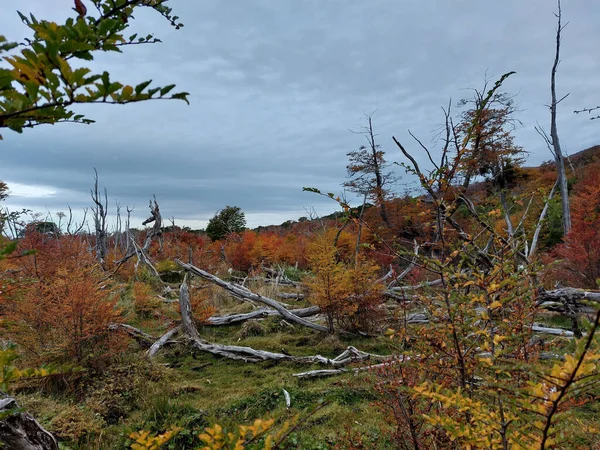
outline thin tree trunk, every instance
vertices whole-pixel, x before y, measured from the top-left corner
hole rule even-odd
[[[562,25],[562,13],[560,0],[558,0],[558,12],[557,16],[558,22],[556,36],[556,52],[551,74],[551,128],[550,132],[552,145],[560,183],[561,198],[563,217],[562,219],[564,236],[568,234],[571,228],[571,219],[568,192],[568,184],[565,167],[564,158],[561,147],[557,129],[556,117],[557,113],[557,106],[560,100],[557,101],[556,90],[556,74],[560,59],[560,54],[561,32],[564,27]]]

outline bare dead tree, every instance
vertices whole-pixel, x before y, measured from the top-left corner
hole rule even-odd
[[[139,245],[135,240],[134,236],[130,232],[130,215],[133,210],[126,206],[127,212],[126,231],[128,238],[128,250],[125,256],[118,261],[116,269],[112,272],[115,273],[126,262],[133,257],[137,255],[138,261],[136,267],[140,262],[148,267],[155,276],[159,276],[148,255],[149,250],[153,239],[157,238],[159,242],[159,250],[162,250],[162,220],[158,204],[154,195],[154,200],[150,200],[149,206],[151,213],[150,217],[141,223],[144,225],[154,222],[153,226],[147,233],[143,245]]]
[[[68,204],[67,206],[69,211],[68,218],[66,226],[66,234],[71,235],[79,234],[82,230],[86,223],[88,208],[84,208],[84,212],[82,220],[79,224],[74,221],[72,209]],[[72,231],[71,227],[74,227]]]
[[[158,204],[154,195],[152,200],[150,200],[149,206],[151,213],[150,217],[143,222],[142,221],[142,225],[146,225],[150,223],[154,223],[153,227],[149,230],[146,236],[142,250],[147,253],[150,247],[151,242],[155,238],[157,238],[159,243],[159,251],[162,251],[162,220]]]
[[[558,104],[570,94],[567,94],[557,101],[556,88],[556,74],[560,59],[561,32],[567,26],[562,24],[562,16],[561,1],[558,0],[558,13],[554,15],[557,17],[556,44],[556,48],[555,57],[551,73],[551,102],[550,106],[551,116],[550,135],[549,146],[553,154],[557,168],[561,195],[561,200],[563,216],[562,219],[564,236],[571,230],[571,219],[568,192],[568,184],[566,174],[564,158],[559,139],[557,128],[557,122],[556,117]]]
[[[114,251],[116,252],[121,242],[122,238],[122,228],[121,209],[121,205],[117,200],[116,205],[116,219],[114,235]]]
[[[107,224],[106,222],[108,201],[106,188],[104,188],[104,202],[99,191],[98,182],[98,174],[96,169],[94,167],[95,179],[94,188],[91,192],[91,197],[94,204],[92,208],[95,229],[96,243],[96,257],[99,263],[104,266],[105,259],[107,250],[107,246],[106,242],[107,238]]]
[[[129,208],[129,206],[126,206],[127,216],[125,227],[125,232],[126,236],[130,236],[130,227],[131,213],[133,212],[134,208]],[[127,237],[125,240],[125,254],[129,254],[131,250],[130,245],[130,241]]]

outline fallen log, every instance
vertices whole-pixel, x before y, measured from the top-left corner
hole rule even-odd
[[[570,303],[576,303],[583,301],[600,302],[600,292],[589,291],[582,289],[567,287],[548,291],[542,290],[538,293],[538,303],[541,303],[549,301],[557,301],[562,302],[566,301]]]
[[[250,347],[229,345],[216,344],[207,342],[199,338],[188,338],[193,347],[199,351],[234,360],[240,360],[245,362],[278,361],[287,361],[302,364],[317,364],[335,367],[342,367],[353,362],[363,361],[372,358],[387,358],[389,357],[378,355],[374,355],[359,351],[351,346],[335,358],[331,359],[320,355],[302,356],[294,356],[287,354],[254,349]]]
[[[188,264],[176,259],[175,262],[180,266],[189,272],[221,287],[237,297],[245,298],[252,301],[266,305],[276,310],[287,320],[307,327],[318,331],[325,332],[329,331],[327,327],[310,322],[292,313],[288,310],[280,303],[275,300],[256,294],[245,288],[226,282],[219,278],[190,264]]]
[[[539,324],[535,324],[531,327],[533,332],[542,333],[561,336],[569,337],[573,337],[575,335],[573,331],[571,331],[559,328],[553,328],[547,327]]]
[[[292,376],[302,379],[317,378],[333,376],[351,372],[353,372],[355,375],[361,372],[385,367],[391,364],[407,361],[410,357],[404,357],[401,359],[395,358],[394,360],[391,356],[388,361],[379,364],[359,367],[350,369],[344,368],[319,370],[315,370],[304,372],[292,374]]]
[[[395,287],[390,287],[388,290],[396,291],[399,292],[419,289],[437,285],[442,283],[442,279],[439,279],[435,280],[421,283],[416,285],[410,285]]]
[[[267,284],[277,284],[281,286],[289,286],[298,288],[304,286],[303,282],[298,282],[287,279],[277,281],[276,279],[261,277],[243,277],[245,278],[233,276],[230,278],[235,281],[241,282],[243,286],[247,282],[261,282]]]
[[[206,325],[213,326],[219,326],[235,324],[246,321],[246,320],[262,318],[274,315],[281,315],[277,310],[265,308],[263,308],[247,313],[233,314],[222,316],[212,316],[207,319]],[[307,317],[315,315],[320,312],[320,308],[316,306],[299,309],[291,310],[289,311],[299,317]]]
[[[180,330],[192,347],[200,351],[234,360],[240,360],[246,362],[257,362],[269,360],[274,361],[289,361],[304,364],[315,364],[328,365],[334,367],[342,367],[355,361],[363,361],[367,359],[387,359],[387,356],[377,355],[362,352],[351,346],[335,358],[331,359],[320,355],[306,356],[294,356],[287,354],[254,349],[250,347],[216,344],[208,342],[201,338],[192,318],[192,313],[188,287],[184,280],[180,288],[180,309],[182,321],[182,325],[169,331],[148,350],[148,355],[151,359],[161,347]]]
[[[130,336],[137,341],[142,348],[148,348],[152,346],[156,339],[149,334],[139,329],[127,324],[119,323],[113,323],[109,324],[109,331],[115,331],[122,330]]]
[[[167,332],[155,342],[151,346],[147,352],[147,356],[150,358],[154,357],[159,350],[172,338],[180,331],[181,326],[177,326]]]

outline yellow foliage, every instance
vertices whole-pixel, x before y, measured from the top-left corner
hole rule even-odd
[[[182,430],[184,429],[180,427],[173,427],[162,434],[156,435],[151,434],[149,431],[141,430],[141,431],[132,433],[129,437],[135,441],[130,447],[134,450],[156,450],[166,443]]]

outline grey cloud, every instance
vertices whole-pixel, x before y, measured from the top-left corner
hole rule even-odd
[[[163,44],[126,49],[125,55],[100,55],[91,66],[96,70],[108,69],[114,78],[134,84],[152,78],[158,84],[178,83],[178,89],[191,92],[191,107],[179,102],[153,102],[123,107],[93,106],[78,108],[98,121],[90,127],[64,125],[37,129],[20,135],[6,133],[0,154],[1,178],[24,184],[47,184],[62,193],[50,199],[26,199],[28,205],[61,209],[60,202],[87,205],[94,166],[113,198],[143,210],[151,193],[158,196],[165,214],[200,223],[227,204],[237,204],[247,211],[250,222],[295,220],[306,206],[314,205],[326,212],[335,206],[320,197],[301,192],[303,185],[338,192],[345,176],[346,153],[364,143],[361,137],[347,131],[362,126],[363,114],[377,110],[374,122],[379,141],[391,161],[401,159],[390,138],[394,135],[416,150],[405,130],[410,129],[427,143],[435,140],[436,131],[443,120],[440,108],[469,94],[466,88],[481,87],[486,71],[491,81],[510,70],[518,71],[504,86],[517,97],[524,126],[515,132],[518,143],[531,152],[530,165],[551,158],[532,126],[548,124],[549,74],[553,56],[554,2],[543,0],[488,2],[464,0],[450,2],[406,0],[311,0],[193,1],[173,0],[172,5],[187,26],[176,32],[154,15],[141,11],[130,32],[156,32]],[[594,56],[600,43],[597,27],[600,4],[586,0],[563,1],[564,17],[571,22],[564,34],[558,90],[571,93],[558,110],[562,144],[572,153],[597,143],[599,125],[571,113],[575,109],[600,103],[600,64]],[[26,6],[38,16],[59,20],[70,12],[71,0],[30,0]],[[0,27],[9,38],[21,39],[26,33],[15,14],[2,14]],[[25,7],[17,0],[3,0],[3,12]]]

